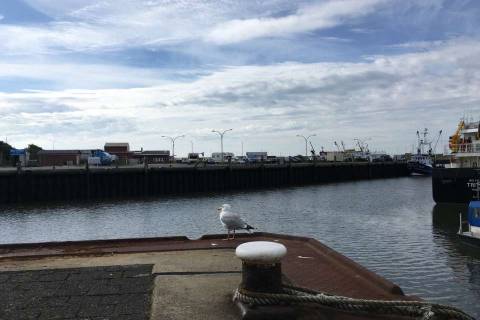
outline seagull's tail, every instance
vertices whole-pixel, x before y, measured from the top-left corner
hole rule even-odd
[[[255,228],[247,224],[245,229],[250,233],[252,232],[249,230],[254,229],[255,229]]]

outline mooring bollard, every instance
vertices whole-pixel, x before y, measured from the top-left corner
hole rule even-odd
[[[241,288],[247,290],[252,291],[274,293],[282,293],[281,260],[285,255],[287,251],[286,247],[279,243],[264,241],[245,242],[236,248],[236,256],[242,260],[242,279]]]
[[[239,245],[236,249],[236,256],[242,260],[242,281],[239,287],[239,290],[262,293],[283,293],[282,282],[281,260],[286,255],[287,251],[286,247],[280,243],[265,241],[254,241]],[[243,320],[272,319],[295,319],[295,311],[293,307],[282,305],[277,305],[259,306],[253,307],[247,304],[237,301],[237,305],[240,309],[241,315]]]

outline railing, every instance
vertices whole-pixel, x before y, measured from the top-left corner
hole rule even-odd
[[[455,153],[472,153],[479,152],[480,154],[480,143],[463,143],[461,144],[452,144],[450,145],[450,149]]]

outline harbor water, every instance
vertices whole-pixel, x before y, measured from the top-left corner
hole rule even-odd
[[[413,295],[436,302],[457,306],[476,317],[480,317],[480,250],[461,243],[456,235],[458,228],[458,213],[467,209],[462,206],[440,206],[433,203],[431,191],[431,177],[408,177],[403,178],[337,183],[314,186],[176,197],[108,202],[99,202],[0,207],[0,243],[12,243],[141,237],[185,235],[193,239],[205,234],[224,232],[218,219],[217,207],[224,203],[232,204],[233,211],[241,213],[247,222],[260,231],[301,235],[313,237],[402,287],[406,294]]]

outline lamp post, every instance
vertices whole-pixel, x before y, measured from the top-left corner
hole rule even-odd
[[[311,135],[310,135],[306,137],[303,135],[295,135],[298,137],[302,137],[305,141],[305,156],[308,157],[308,139],[317,135],[315,134]]]
[[[178,138],[182,138],[186,136],[184,135],[182,135],[173,137],[169,136],[164,136],[164,135],[160,137],[171,139],[170,140],[172,143],[172,159],[175,160],[175,142]]]
[[[223,132],[215,130],[212,130],[212,132],[218,133],[220,135],[221,145],[221,160],[222,164],[224,162],[224,158],[223,143],[223,137],[226,132],[234,130],[232,129],[226,129],[228,130],[224,130]]]

